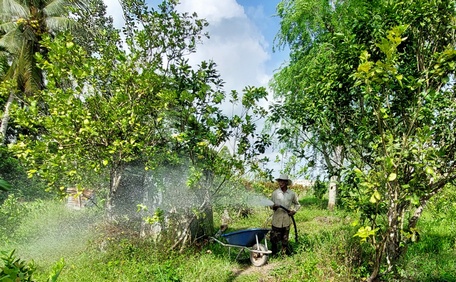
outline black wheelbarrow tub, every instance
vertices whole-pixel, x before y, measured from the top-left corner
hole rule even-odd
[[[224,237],[229,244],[234,245],[242,246],[246,247],[250,247],[256,244],[258,239],[258,243],[259,242],[264,239],[264,238],[270,230],[271,229],[257,228],[253,228],[249,229],[241,230],[229,233],[223,234],[220,236]]]

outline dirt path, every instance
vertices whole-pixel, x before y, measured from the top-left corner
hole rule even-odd
[[[238,268],[233,269],[233,275],[235,278],[231,281],[237,281],[237,278],[241,278],[245,276],[248,276],[253,275],[258,276],[259,279],[257,281],[265,282],[270,281],[274,281],[274,278],[270,275],[269,274],[271,270],[272,270],[279,265],[275,262],[272,263],[268,262],[268,263],[260,267],[258,267],[254,266],[249,263],[242,266]]]

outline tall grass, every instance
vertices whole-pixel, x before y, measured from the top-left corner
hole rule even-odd
[[[15,212],[17,225],[9,225],[10,231],[1,230],[0,235],[10,240],[0,241],[0,250],[7,251],[15,249],[18,255],[27,260],[34,259],[37,267],[35,274],[35,281],[45,281],[55,262],[63,258],[66,264],[57,281],[86,281],[90,282],[107,281],[323,281],[359,281],[369,273],[367,263],[370,253],[367,246],[361,245],[358,239],[353,237],[355,231],[351,224],[355,216],[345,211],[328,212],[325,208],[325,203],[321,200],[311,197],[301,198],[302,208],[295,216],[298,230],[298,241],[295,242],[293,228],[289,239],[295,253],[291,256],[281,256],[269,258],[268,264],[261,267],[252,266],[248,258],[248,252],[235,259],[240,249],[234,248],[230,249],[210,240],[205,240],[193,245],[182,253],[169,253],[149,238],[139,238],[138,232],[102,222],[101,210],[72,211],[67,209],[62,202],[47,200],[28,203],[9,201],[9,207],[0,207],[0,220],[5,220],[5,216],[1,217],[6,208]],[[452,204],[440,205],[436,202],[427,210],[419,224],[420,240],[409,248],[407,255],[401,263],[403,281],[456,281],[456,226],[454,221],[456,210]],[[247,215],[241,214],[236,210],[229,210],[231,219],[227,232],[241,229],[257,227],[269,227],[271,211],[266,208],[253,208]],[[220,218],[222,211],[215,210],[215,227]],[[17,209],[12,205],[20,205],[21,209]]]
[[[456,281],[456,201],[456,191],[449,190],[432,201],[424,213],[421,220],[417,226],[420,235],[417,243],[410,247],[404,260],[402,272],[403,276],[413,281],[420,281],[429,282],[433,281],[442,282]]]

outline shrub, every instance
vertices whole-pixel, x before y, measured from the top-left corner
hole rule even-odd
[[[51,193],[46,192],[46,187],[44,183],[36,177],[29,177],[26,170],[7,148],[0,146],[0,179],[8,183],[8,191],[5,192],[0,189],[0,204],[8,198],[9,194],[14,194],[18,197],[27,201],[38,199],[49,198],[53,196]]]
[[[2,251],[2,255],[1,259],[5,265],[2,267],[0,267],[0,281],[10,282],[17,281],[32,281],[32,275],[36,268],[33,261],[27,263],[19,258],[16,258],[14,254],[16,250],[14,250],[9,253]]]
[[[0,207],[0,240],[7,243],[16,237],[14,235],[23,218],[27,215],[28,209],[26,205],[18,200],[18,198],[14,194],[10,194]]]
[[[314,186],[313,184],[313,188],[314,196],[318,199],[323,199],[328,190],[328,183],[324,182],[320,180],[316,180]]]
[[[27,262],[15,256],[15,249],[10,253],[3,251],[1,252],[3,256],[0,258],[3,262],[4,266],[0,267],[0,281],[5,282],[13,282],[22,281],[20,282],[35,281],[32,277],[36,269],[34,261]],[[46,282],[56,282],[65,264],[63,259],[60,259],[53,267]]]

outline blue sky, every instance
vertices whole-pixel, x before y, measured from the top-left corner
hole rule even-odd
[[[286,52],[273,52],[273,41],[279,29],[279,18],[275,16],[278,0],[182,0],[178,10],[188,12],[196,12],[202,18],[207,19],[210,25],[207,30],[211,37],[200,45],[197,53],[191,60],[196,64],[204,60],[214,60],[219,67],[222,77],[226,82],[227,91],[233,89],[240,90],[247,85],[258,86],[266,86],[271,78],[273,73],[287,58]],[[121,27],[123,23],[122,12],[118,0],[104,0],[108,7],[108,13],[112,16],[117,27]],[[155,5],[160,1],[148,0],[151,4]]]
[[[280,0],[181,0],[177,11],[191,13],[196,12],[200,18],[204,18],[210,23],[206,31],[210,34],[210,39],[206,39],[198,48],[197,52],[189,58],[191,64],[196,65],[203,61],[211,60],[215,61],[222,78],[225,82],[225,92],[233,90],[241,91],[245,86],[263,86],[267,87],[275,71],[284,63],[288,56],[287,51],[273,52],[274,39],[279,29],[280,20],[276,15],[276,7]],[[103,0],[108,7],[107,11],[114,19],[114,24],[120,28],[123,24],[122,11],[118,0]],[[280,175],[281,164],[271,162],[269,168],[274,168],[274,175]],[[273,161],[277,154],[272,151],[266,155]],[[148,0],[151,5],[156,5],[160,1]],[[268,101],[273,99],[271,94]]]
[[[222,77],[226,82],[227,90],[235,89],[240,90],[247,85],[258,86],[266,86],[271,78],[273,71],[279,67],[284,60],[284,53],[273,53],[273,40],[279,28],[279,18],[274,16],[278,0],[269,0],[265,1],[255,0],[181,0],[180,10],[188,12],[196,11],[199,16],[208,20],[209,26],[207,30],[212,37],[201,45],[194,59],[198,61],[212,59],[218,64]]]

